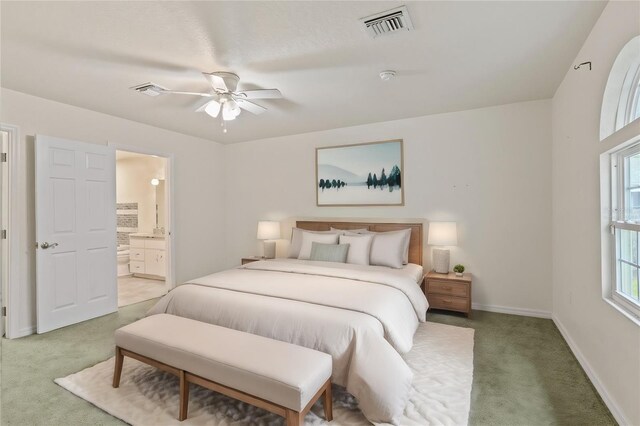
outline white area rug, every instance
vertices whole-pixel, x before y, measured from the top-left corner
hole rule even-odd
[[[59,385],[125,422],[138,426],[154,425],[217,426],[282,425],[285,419],[265,411],[191,384],[189,407],[189,417],[183,422],[177,421],[179,387],[177,378],[126,356],[119,389],[112,388],[114,357],[94,366],[54,381]],[[473,373],[473,329],[457,327],[434,323],[425,323],[420,325],[414,340],[414,347],[404,358],[415,374],[412,392],[401,422],[402,426],[451,425],[466,425],[468,420]],[[334,387],[334,421],[329,425],[338,426],[352,426],[369,424],[357,407],[357,401],[341,387]],[[317,403],[305,419],[307,425],[328,425],[323,418],[322,406]]]

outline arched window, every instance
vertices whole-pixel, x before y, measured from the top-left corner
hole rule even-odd
[[[604,93],[601,116],[600,139],[602,140],[619,130],[636,119],[640,117],[640,35],[631,40],[623,47],[615,61],[611,70]]]
[[[640,35],[627,43],[620,52],[613,65],[605,89],[602,108],[600,132],[601,140],[607,139],[607,143],[616,144],[614,148],[601,155],[601,178],[603,182],[610,182],[607,188],[602,187],[601,203],[610,213],[608,227],[610,232],[603,234],[603,273],[610,277],[603,276],[603,297],[611,304],[640,326],[640,74]],[[632,131],[618,132],[624,128]],[[636,126],[631,128],[625,126]]]

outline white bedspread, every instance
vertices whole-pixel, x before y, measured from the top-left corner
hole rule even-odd
[[[410,350],[419,321],[424,321],[428,303],[412,275],[400,270],[347,266],[331,263],[307,261],[274,260],[250,263],[240,268],[228,270],[200,278],[178,287],[165,296],[147,314],[167,313],[186,317],[293,343],[329,353],[334,360],[332,380],[358,398],[360,408],[370,421],[396,423],[406,404],[412,379],[412,373],[400,355]]]

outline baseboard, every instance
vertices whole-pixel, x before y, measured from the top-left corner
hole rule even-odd
[[[587,360],[569,334],[556,315],[553,315],[552,320],[558,329],[574,355],[592,383],[598,393],[610,411],[617,422],[621,425],[630,425],[631,423],[627,421],[622,412],[610,396],[608,392]]]
[[[34,326],[28,326],[18,330],[17,335],[13,336],[11,336],[11,339],[25,337],[34,334],[36,334],[36,327]]]
[[[507,307],[492,305],[486,305],[474,303],[472,305],[472,309],[492,312],[508,314],[541,318],[549,319],[553,318],[551,312],[522,308],[517,308]]]

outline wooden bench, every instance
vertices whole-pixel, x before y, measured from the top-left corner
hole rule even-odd
[[[115,332],[116,352],[113,388],[119,387],[124,357],[133,358],[178,376],[180,380],[180,403],[178,420],[187,419],[189,391],[189,383],[193,383],[264,409],[284,417],[288,426],[303,425],[306,413],[322,395],[326,420],[332,421],[331,380],[332,360],[330,355],[310,349],[256,335],[167,314],[160,314],[147,317],[121,328]]]

